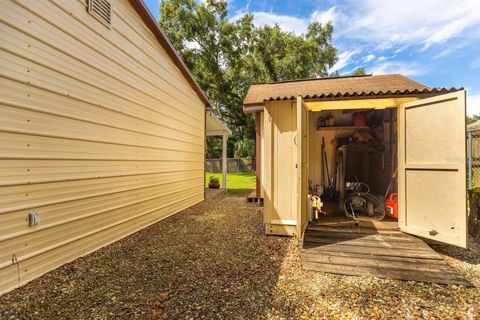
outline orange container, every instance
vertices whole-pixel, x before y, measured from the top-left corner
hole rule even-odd
[[[356,126],[365,126],[366,124],[366,118],[364,113],[362,112],[357,112],[359,113],[355,113],[353,117],[353,125]]]
[[[387,216],[395,218],[398,218],[398,194],[396,193],[391,193],[389,198],[385,201],[385,212]]]

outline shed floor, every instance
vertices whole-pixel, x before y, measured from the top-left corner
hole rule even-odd
[[[373,216],[375,217],[370,217],[366,215],[359,215],[356,223],[353,219],[346,216],[344,211],[339,209],[338,203],[326,202],[325,201],[323,210],[328,214],[322,216],[320,213],[319,219],[314,222],[317,225],[336,227],[355,227],[356,224],[360,227],[377,229],[378,230],[395,230],[399,231],[398,223],[397,219],[392,218],[387,216],[380,220],[378,215]]]
[[[461,275],[427,244],[418,238],[399,231],[394,228],[389,228],[389,224],[378,224],[378,228],[373,224],[356,226],[351,223],[335,224],[332,220],[331,224],[319,222],[311,224],[306,229],[303,240],[300,245],[303,270],[308,270],[347,275],[356,275],[360,276],[369,275],[381,278],[386,278],[402,280],[410,280],[426,282],[472,286],[470,282]]]

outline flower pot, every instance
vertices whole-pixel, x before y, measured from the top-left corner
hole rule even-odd
[[[217,181],[215,181],[217,182],[213,181],[208,183],[210,184],[208,185],[210,189],[219,189],[220,185],[221,184]]]

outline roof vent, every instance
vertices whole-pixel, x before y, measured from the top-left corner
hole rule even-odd
[[[106,26],[110,28],[111,27],[112,11],[112,4],[107,0],[88,0],[88,12]]]

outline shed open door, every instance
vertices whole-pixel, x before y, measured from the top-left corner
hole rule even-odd
[[[465,134],[465,90],[420,100],[402,105],[400,109],[399,162],[399,224],[402,231],[425,238],[462,247],[467,247],[466,179]]]
[[[307,171],[308,169],[308,110],[302,98],[303,97],[297,97],[297,134],[295,139],[295,143],[297,148],[297,212],[297,233],[300,238],[304,229],[305,229],[308,222],[307,209],[308,197],[307,199],[308,175]]]

